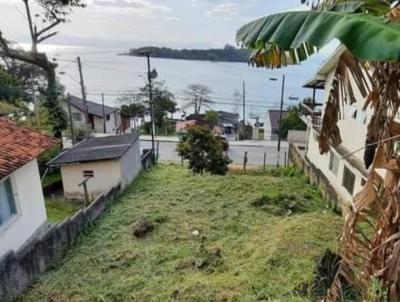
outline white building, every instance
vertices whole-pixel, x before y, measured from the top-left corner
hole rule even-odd
[[[0,227],[0,257],[10,250],[17,250],[26,242],[45,228],[47,219],[43,193],[36,159],[41,153],[57,144],[56,140],[50,137],[20,126],[13,122],[0,117]]]
[[[91,101],[87,101],[89,124],[92,130],[97,133],[101,133],[114,134],[121,133],[123,130],[121,126],[121,117],[119,109],[112,107],[96,103]],[[78,128],[85,126],[85,116],[84,103],[82,99],[74,96],[70,97],[71,118],[73,122],[74,127]],[[63,103],[63,108],[68,115],[69,113],[68,102]]]
[[[61,154],[52,160],[48,165],[61,167],[64,194],[67,199],[75,199],[80,200],[85,198],[83,187],[80,185],[84,179],[89,178],[87,185],[89,196],[92,199],[120,183],[123,188],[130,184],[138,175],[141,169],[141,160],[139,134],[135,134],[109,136],[96,138],[91,137],[76,145]]]
[[[342,141],[340,145],[336,147],[331,146],[329,152],[325,154],[320,154],[318,139],[319,133],[321,126],[321,119],[323,115],[326,102],[328,98],[338,61],[343,52],[343,48],[339,48],[334,53],[321,67],[314,78],[304,86],[313,89],[315,98],[315,89],[325,88],[324,102],[316,105],[314,97],[314,104],[302,104],[302,118],[307,124],[307,142],[305,148],[305,156],[313,165],[323,173],[335,189],[340,200],[348,203],[356,193],[360,191],[366,180],[368,172],[364,164],[364,150],[354,153],[353,152],[361,147],[365,146],[367,128],[372,112],[363,110],[364,100],[353,81],[352,85],[357,102],[351,105],[345,105],[341,110],[341,114],[338,124]]]

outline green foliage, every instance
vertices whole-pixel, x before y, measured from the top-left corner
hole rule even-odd
[[[391,23],[384,17],[379,17],[369,14],[354,14],[346,12],[323,10],[311,10],[309,11],[296,11],[277,14],[265,17],[243,26],[238,32],[237,41],[252,50],[261,51],[254,58],[255,64],[268,67],[283,66],[300,62],[305,60],[319,49],[335,39],[339,39],[356,58],[363,60],[390,61],[400,61],[399,47],[400,43],[400,23]],[[379,1],[371,1],[377,3]]]
[[[67,218],[73,216],[81,207],[80,203],[70,201],[66,201],[61,198],[56,198],[55,200],[49,199],[51,198],[46,198],[45,203],[47,214],[48,221],[52,223],[59,223],[63,221]]]
[[[61,145],[57,145],[51,149],[46,151],[40,155],[37,159],[40,172],[41,175],[44,175],[43,174],[47,168],[47,163],[59,154],[61,150]]]
[[[177,150],[180,156],[189,161],[189,167],[193,172],[202,174],[205,172],[209,172],[212,174],[225,175],[228,169],[228,164],[232,161],[223,153],[223,146],[219,139],[215,137],[209,128],[202,126],[193,126],[188,129],[188,133],[183,136],[177,147]]]
[[[150,47],[145,47],[137,49],[130,49],[128,55],[137,56],[143,56],[140,54],[144,51],[151,51],[152,57],[161,58],[182,59],[189,60],[212,61],[240,62],[246,62],[249,55],[249,51],[242,49],[238,49],[231,45],[227,45],[222,49],[209,49],[205,50],[187,49],[180,50],[168,48]]]
[[[307,128],[306,124],[301,120],[298,107],[293,106],[288,108],[288,112],[286,117],[282,119],[280,127],[281,135],[282,138],[287,138],[287,137],[289,130],[306,130]]]
[[[109,208],[94,225],[92,230],[81,237],[62,260],[51,270],[46,273],[20,297],[19,301],[151,301],[155,302],[176,301],[195,301],[200,302],[221,301],[244,301],[305,302],[313,300],[307,296],[300,296],[294,292],[299,284],[312,283],[316,261],[328,248],[334,250],[341,231],[341,217],[325,211],[325,201],[320,198],[319,205],[306,212],[290,216],[276,216],[251,206],[250,202],[272,190],[302,195],[311,188],[300,177],[275,177],[267,173],[229,173],[224,177],[208,175],[200,177],[177,165],[159,165],[149,172],[143,174],[118,200],[111,204]],[[132,234],[132,224],[139,218],[144,216],[157,223],[155,230],[144,240],[136,240]],[[219,248],[221,257],[210,257]],[[197,229],[199,236],[192,235]]]
[[[176,113],[177,107],[176,109],[177,104],[175,101],[175,97],[166,86],[165,82],[159,81],[152,82],[152,92],[154,108],[154,117],[157,133],[158,134],[167,134],[171,132],[171,124],[167,122],[168,114]],[[124,104],[121,108],[122,112],[129,116],[136,117],[142,117],[146,108],[150,108],[149,99],[149,86],[148,84],[138,90],[140,92],[129,91],[125,92],[119,99],[120,102]],[[144,125],[143,129],[147,135],[149,134],[151,128]]]
[[[74,134],[75,142],[76,143],[80,142],[87,138],[92,136],[93,135],[93,131],[90,126],[82,126],[78,127],[74,127],[73,130]],[[72,135],[70,129],[69,128],[65,131],[65,135],[68,139],[72,140]]]
[[[212,127],[213,127],[218,124],[219,117],[217,112],[212,110],[210,110],[206,112],[205,116],[204,121]]]
[[[13,76],[0,65],[0,101],[12,105],[19,107],[22,100],[26,100],[25,96],[25,92],[19,79]]]

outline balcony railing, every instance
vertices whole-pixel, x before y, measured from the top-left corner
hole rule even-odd
[[[322,125],[322,111],[321,111],[323,104],[319,103],[312,104],[308,103],[301,103],[300,106],[300,113],[302,118],[307,124],[311,124],[314,129],[319,130],[321,130],[320,129]]]

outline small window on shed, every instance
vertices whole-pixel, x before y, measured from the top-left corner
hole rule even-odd
[[[87,178],[88,177],[94,177],[94,171],[92,170],[84,170],[83,173],[83,177]]]
[[[110,121],[110,115],[107,115],[106,117],[106,121]]]
[[[354,173],[351,172],[350,169],[345,166],[344,168],[342,185],[343,185],[350,194],[353,195],[355,182],[355,177]]]

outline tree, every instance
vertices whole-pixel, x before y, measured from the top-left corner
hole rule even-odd
[[[374,113],[368,126],[365,162],[368,167],[372,161],[372,168],[367,181],[362,191],[354,197],[351,208],[348,208],[341,244],[342,259],[338,271],[325,300],[330,301],[342,300],[341,282],[343,278],[359,291],[363,301],[398,301],[400,296],[398,261],[400,242],[398,227],[400,223],[398,185],[400,177],[399,162],[392,166],[394,156],[393,137],[400,134],[400,125],[394,120],[400,107],[400,10],[398,1],[360,0],[362,1],[316,0],[311,2],[312,8],[308,11],[287,12],[265,17],[244,26],[238,31],[237,41],[254,51],[250,62],[257,67],[281,67],[303,61],[336,37],[346,50],[341,55],[325,109],[319,140],[321,154],[327,152],[331,144],[335,146],[341,143],[340,131],[337,125],[341,104],[351,103],[355,101],[350,78],[353,78],[357,88],[366,100],[365,108],[370,106]],[[376,173],[376,169],[385,169],[388,176],[384,179]],[[375,291],[377,283],[382,289]]]
[[[38,52],[38,45],[58,33],[54,30],[58,25],[66,21],[66,18],[74,7],[84,7],[82,0],[22,0],[25,7],[25,11],[28,22],[28,27],[31,39],[31,50],[29,51],[13,48],[11,43],[4,37],[0,30],[0,56],[5,57],[37,66],[41,68],[45,71],[47,78],[47,96],[44,105],[49,109],[49,118],[53,126],[52,132],[59,137],[61,136],[61,131],[65,129],[67,125],[67,120],[64,112],[60,105],[61,97],[57,87],[56,75],[55,70],[58,65],[48,60],[46,54]],[[32,7],[34,4],[40,9],[33,17],[32,13]]]
[[[159,131],[163,130],[167,128],[166,119],[167,115],[175,113],[177,110],[176,106],[175,97],[169,90],[166,86],[164,82],[158,81],[152,82],[152,87],[154,110],[154,114],[155,124]],[[150,107],[148,96],[149,86],[147,83],[146,85],[140,88],[138,92],[128,91],[119,97],[119,101],[125,105],[121,108],[124,112],[133,114],[133,116],[142,117],[145,109]]]
[[[218,113],[216,111],[210,110],[206,112],[204,120],[212,129],[217,125],[219,120]]]
[[[189,161],[189,168],[195,173],[203,174],[205,172],[209,172],[212,174],[225,175],[228,170],[228,166],[231,161],[228,157],[224,155],[222,142],[215,137],[209,128],[202,126],[193,126],[188,129],[188,133],[183,137],[177,147],[177,150],[180,156]]]
[[[186,105],[181,109],[184,109],[194,107],[194,112],[196,116],[200,115],[202,107],[206,107],[209,108],[211,104],[215,103],[210,99],[210,95],[211,91],[210,88],[204,85],[196,84],[192,84],[190,85],[189,85],[188,89],[184,91],[185,96],[186,94],[187,101]]]
[[[287,137],[289,130],[306,130],[307,128],[306,124],[303,122],[299,115],[299,108],[295,106],[293,106],[288,108],[288,112],[286,117],[282,119],[280,126],[281,136],[283,138],[287,138]]]

